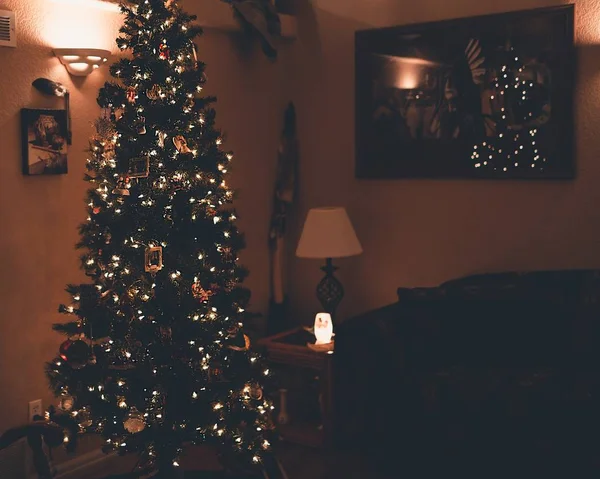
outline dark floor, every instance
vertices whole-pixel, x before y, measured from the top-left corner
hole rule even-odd
[[[288,477],[276,479],[392,479],[398,475],[390,475],[377,470],[377,464],[370,461],[356,453],[342,452],[331,452],[287,443],[283,443],[278,447],[277,456]],[[127,474],[135,467],[136,457],[115,457],[105,460],[90,468],[84,469],[63,479],[127,479]],[[183,479],[223,479],[223,474],[216,470],[215,462],[208,460],[207,471],[201,472],[185,472]]]

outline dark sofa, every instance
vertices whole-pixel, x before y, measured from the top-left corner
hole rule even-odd
[[[398,289],[398,302],[343,322],[336,330],[335,376],[336,426],[338,445],[352,447],[371,453],[381,468],[393,475],[410,472],[409,477],[439,477],[440,473],[460,473],[464,477],[536,477],[560,472],[561,477],[586,477],[600,471],[600,400],[600,271],[577,270],[477,275],[447,282],[435,288]]]

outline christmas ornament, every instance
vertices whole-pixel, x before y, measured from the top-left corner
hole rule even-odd
[[[170,56],[170,52],[168,47],[165,43],[161,43],[159,47],[159,59],[164,60],[169,60]]]
[[[150,100],[155,101],[159,100],[161,97],[161,89],[159,85],[158,84],[154,84],[151,88],[146,91],[146,95]]]
[[[111,120],[114,122],[116,122],[120,120],[124,114],[124,109],[122,108],[117,108],[113,110],[112,111],[111,116]]]
[[[74,397],[66,393],[60,395],[58,406],[61,410],[68,412],[72,410],[75,402]]]
[[[138,134],[142,135],[146,134],[146,132],[145,117],[141,116],[134,121],[134,126]]]
[[[93,423],[91,415],[89,410],[87,407],[83,407],[83,408],[79,410],[75,416],[79,426],[83,429],[90,427]]]
[[[94,121],[94,126],[97,134],[97,138],[102,141],[108,141],[112,139],[115,133],[115,128],[113,123],[108,116],[102,116]]]
[[[69,339],[65,341],[60,345],[59,350],[60,357],[67,362],[70,367],[74,369],[81,369],[87,364],[90,356],[90,346],[84,341],[79,339],[74,341]]]
[[[255,384],[250,386],[250,389],[249,394],[252,399],[257,400],[262,400],[263,396],[263,391],[261,387],[257,384]]]
[[[173,138],[173,142],[177,150],[180,154],[185,154],[192,153],[192,150],[188,147],[186,139],[181,135],[178,135]]]
[[[119,179],[116,186],[112,191],[113,194],[115,194],[123,196],[128,196],[131,194],[130,193],[127,187],[130,182],[129,178],[127,177],[119,177]]]
[[[148,247],[145,252],[145,272],[155,273],[159,271],[163,268],[163,260],[162,249],[161,245],[156,247]]]
[[[192,285],[192,294],[195,299],[199,299],[200,301],[204,302],[208,301],[213,294],[213,292],[209,290],[208,291],[203,288],[200,282],[194,282]]]
[[[134,407],[132,407],[129,412],[124,422],[124,427],[129,433],[134,434],[141,432],[145,429],[145,423],[143,414]]]
[[[196,44],[192,41],[191,42],[192,52],[194,59],[194,67],[197,68],[198,66],[198,61],[197,48]]]
[[[136,89],[133,87],[128,87],[126,94],[127,100],[130,104],[134,104],[136,100]]]
[[[228,345],[229,349],[237,351],[246,351],[250,349],[251,342],[249,337],[245,334],[243,334],[244,345],[242,346],[232,345]]]
[[[157,142],[159,147],[164,148],[165,144],[165,140],[167,136],[167,134],[163,132],[159,131],[157,131],[156,134],[158,138]]]
[[[93,214],[99,214],[101,211],[101,207],[99,206],[97,206],[92,209]]]
[[[139,158],[133,158],[129,160],[129,169],[127,174],[129,178],[144,178],[149,176],[149,156]]]

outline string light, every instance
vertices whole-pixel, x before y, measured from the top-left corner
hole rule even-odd
[[[520,75],[524,70],[523,66],[519,64],[519,57],[514,55],[514,63],[501,66],[502,77],[507,81],[503,86],[495,79],[493,84],[497,91],[489,94],[490,104],[492,112],[496,111],[495,129],[497,133],[497,139],[490,138],[488,142],[484,141],[479,145],[474,145],[471,156],[475,168],[491,168],[495,171],[500,170],[505,173],[514,168],[519,168],[519,162],[513,161],[508,151],[512,151],[515,156],[528,152],[536,145],[533,139],[527,146],[511,126],[503,124],[507,117],[507,107],[509,107],[512,114],[512,122],[521,122],[526,126],[533,116],[532,108],[533,104],[528,95],[527,87],[534,88],[536,84],[521,79]],[[538,131],[535,126],[524,128],[532,139]],[[503,105],[496,105],[493,101],[497,100],[496,96],[497,92],[502,98]],[[535,157],[538,151],[534,151],[532,167],[535,167]],[[501,148],[513,144],[513,149]],[[512,95],[512,90],[518,90],[514,93],[518,96]],[[481,161],[483,155],[486,161]]]
[[[117,126],[119,131],[93,141],[87,164],[94,190],[88,199],[87,232],[92,248],[81,264],[93,278],[103,306],[117,322],[143,321],[143,328],[158,328],[162,321],[161,305],[156,299],[164,286],[181,288],[182,296],[188,294],[190,269],[178,265],[174,258],[179,250],[165,254],[165,272],[157,273],[144,272],[144,250],[160,245],[166,249],[166,242],[147,238],[155,229],[151,219],[154,207],[164,219],[176,226],[178,218],[204,219],[215,227],[214,234],[237,238],[238,232],[231,223],[237,216],[218,210],[223,205],[230,202],[233,194],[223,178],[233,156],[220,150],[223,139],[211,130],[213,119],[200,112],[202,103],[196,103],[191,89],[201,93],[203,80],[190,80],[180,74],[203,68],[192,59],[191,50],[181,46],[192,37],[181,35],[189,29],[185,24],[177,25],[179,8],[166,8],[171,15],[165,18],[162,6],[158,17],[147,0],[137,6],[125,6],[124,11],[129,15],[136,15],[134,24],[140,25],[129,36],[126,32],[117,44],[122,51],[135,45],[134,60],[123,60],[113,72],[134,94],[128,91],[128,101],[120,105],[122,112],[112,113],[120,122],[129,123],[152,107],[175,105],[180,117],[170,121],[148,113],[148,130],[158,132],[148,142],[134,130]],[[128,427],[122,430],[124,419],[143,403],[146,409],[139,414],[146,426],[163,425],[167,395],[151,387],[140,392],[134,383],[118,377],[119,368],[127,369],[138,363],[149,363],[153,375],[173,374],[173,365],[168,363],[152,364],[160,356],[149,345],[153,342],[137,336],[137,322],[130,328],[131,336],[116,332],[111,340],[99,340],[98,363],[104,367],[105,361],[116,368],[108,378],[94,379],[94,385],[85,384],[85,375],[78,376],[90,392],[80,396],[104,401],[94,413],[104,417],[94,418],[94,427],[109,434],[105,444],[112,449],[145,450],[148,458],[161,457],[163,450],[148,441],[129,441]],[[228,308],[217,308],[209,300],[183,313],[191,332],[182,345],[189,355],[186,359],[205,380],[217,372],[216,360],[228,362],[228,357],[222,354],[232,326],[243,327],[238,317],[227,317]],[[259,418],[241,435],[229,422],[229,409],[237,410],[233,404],[234,392],[214,394],[217,390],[208,383],[193,385],[183,393],[190,401],[199,399],[202,391],[208,390],[217,421],[212,434],[234,442],[239,449],[249,451],[252,462],[262,462],[259,451],[271,448],[262,432],[270,406],[266,402],[258,407],[251,399],[250,387],[245,387],[239,398],[243,408],[254,412]],[[199,261],[194,279],[220,298],[232,293],[229,285],[239,274],[231,266],[236,255],[230,241],[218,241],[212,246],[203,245],[201,233],[197,233],[196,243],[203,251],[192,251]],[[125,150],[148,159],[148,177],[130,177],[116,167],[123,164]],[[196,430],[199,438],[211,430],[191,417],[183,421],[174,421],[171,426],[185,435],[185,429]],[[163,62],[159,79],[151,64],[147,68],[138,61],[140,52],[152,55],[153,50]],[[159,130],[167,130],[171,138],[186,131],[193,132],[187,138],[189,151],[182,153],[167,140],[167,133]],[[72,306],[64,306],[63,312],[76,313],[82,317],[80,328],[86,329],[85,303],[79,311]],[[111,229],[107,221],[111,215],[121,215],[119,231]],[[177,198],[180,191],[191,212],[182,215]],[[63,363],[55,360],[52,364],[60,375],[71,375],[71,368],[58,369]],[[172,339],[161,327],[159,341],[175,341],[175,325]],[[166,459],[179,468],[178,450]],[[158,84],[158,97],[151,97],[150,88]],[[201,138],[205,133],[213,142],[213,149]],[[234,307],[241,314],[245,310],[236,302]],[[72,294],[73,302],[80,301],[80,294]],[[76,411],[72,415],[82,421],[83,415]],[[205,222],[197,221],[192,227],[200,228]],[[269,369],[261,369],[263,375],[270,375]],[[257,357],[251,356],[250,362],[255,364]],[[162,39],[161,47],[153,45]],[[117,101],[109,107],[120,107]],[[134,233],[125,233],[130,226]]]

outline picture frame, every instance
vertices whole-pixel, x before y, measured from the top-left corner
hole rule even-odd
[[[155,273],[159,271],[163,268],[163,254],[161,246],[154,246],[146,248],[145,253],[145,271],[151,273]]]
[[[21,110],[22,146],[22,156],[23,174],[28,175],[55,175],[68,173],[68,146],[67,142],[68,134],[67,110],[53,109],[30,109],[26,108]]]
[[[364,179],[405,178],[573,179],[576,171],[573,155],[573,97],[575,64],[574,45],[574,4],[561,6],[411,25],[359,31],[355,35],[356,101],[355,137],[356,141],[355,175]]]
[[[131,178],[145,178],[149,176],[149,159],[148,155],[143,157],[129,159],[129,167],[127,175]]]

